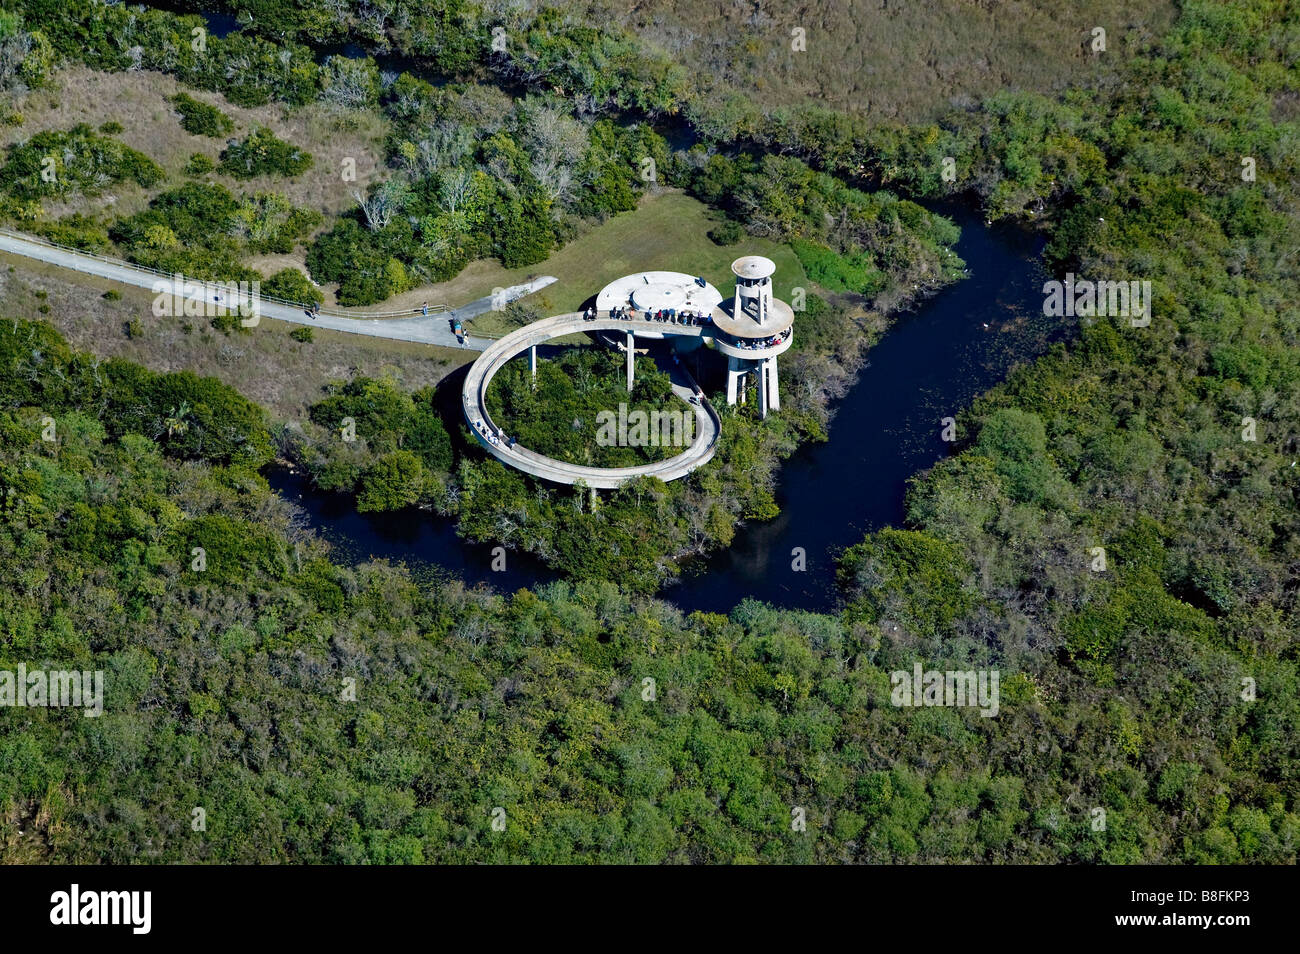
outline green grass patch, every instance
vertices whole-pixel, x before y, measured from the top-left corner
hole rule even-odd
[[[507,287],[539,274],[557,277],[557,283],[527,298],[528,304],[545,315],[577,310],[580,304],[612,280],[634,272],[650,270],[672,270],[705,277],[725,295],[735,289],[730,264],[739,256],[755,254],[766,256],[776,263],[775,286],[777,297],[789,301],[793,286],[810,287],[809,277],[790,246],[746,235],[732,246],[718,246],[708,235],[718,224],[704,203],[680,193],[668,192],[644,198],[635,211],[619,214],[595,227],[536,265],[518,269],[484,268],[478,262],[445,286],[456,293],[443,298],[430,291],[429,298],[458,304],[491,294],[494,287]],[[501,313],[488,313],[471,320],[475,330],[486,333],[501,333],[508,330]]]

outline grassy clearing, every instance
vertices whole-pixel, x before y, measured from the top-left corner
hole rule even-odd
[[[182,169],[191,154],[202,153],[217,161],[226,140],[190,134],[182,128],[170,97],[181,91],[228,114],[236,126],[229,138],[242,138],[257,126],[266,126],[280,138],[313,153],[314,166],[296,178],[262,177],[239,181],[214,172],[203,178],[219,182],[237,194],[267,191],[283,193],[296,206],[306,206],[332,215],[355,205],[351,194],[383,176],[382,143],[388,125],[379,113],[333,112],[320,104],[292,110],[276,103],[249,109],[233,105],[219,94],[187,87],[167,75],[149,71],[109,73],[73,65],[59,72],[52,86],[20,95],[16,107],[25,120],[19,127],[0,127],[0,148],[46,130],[64,130],[83,122],[96,128],[110,120],[121,123],[123,131],[114,137],[149,156],[167,171],[167,179],[150,191],[127,185],[96,199],[79,197],[62,204],[46,203],[47,218],[56,218],[67,213],[105,211],[114,216],[134,213],[145,207],[152,196],[187,180]],[[344,158],[355,158],[356,181],[343,182],[341,171]]]
[[[734,246],[717,247],[705,234],[716,222],[705,205],[679,192],[667,190],[644,198],[636,211],[616,215],[566,246],[538,265],[509,270],[490,260],[473,263],[451,281],[393,298],[377,308],[414,307],[424,300],[458,305],[492,294],[493,288],[510,286],[541,274],[557,277],[557,283],[525,299],[525,303],[546,315],[572,311],[611,280],[641,270],[674,270],[703,276],[726,294],[735,286],[730,263],[744,254],[762,254],[775,261],[777,296],[788,299],[792,286],[811,287],[800,264],[789,246],[747,236]],[[472,320],[473,329],[498,334],[509,327],[502,313],[488,313]]]
[[[1054,90],[1112,74],[1138,43],[1162,34],[1172,21],[1177,5],[1171,0],[1075,0],[1069,3],[1044,3],[1039,0],[932,0],[926,3],[900,3],[889,0],[812,0],[798,4],[702,4],[695,0],[646,0],[621,8],[622,22],[645,40],[691,65],[690,75],[700,91],[711,97],[736,91],[766,107],[813,104],[866,114],[875,119],[927,120],[952,104],[965,105],[1000,89]],[[1099,25],[1107,31],[1107,53],[1095,57],[1088,47],[1092,29]],[[792,50],[792,30],[803,28],[806,50]]]
[[[225,336],[190,318],[191,333],[183,332],[184,319],[155,319],[150,313],[151,293],[88,276],[69,276],[59,269],[0,254],[0,314],[51,321],[73,345],[103,356],[123,356],[156,370],[188,369],[220,378],[284,419],[300,418],[326,381],[354,376],[392,377],[409,390],[434,383],[473,357],[473,353],[343,334],[316,328],[310,345],[293,341],[288,335],[294,326],[268,319],[253,333]],[[424,300],[460,305],[540,274],[555,275],[560,281],[524,301],[543,315],[571,311],[610,280],[640,269],[673,269],[703,275],[726,293],[733,287],[730,263],[742,254],[764,254],[777,262],[777,294],[787,298],[794,285],[811,286],[789,247],[749,236],[734,246],[718,247],[705,234],[715,222],[705,205],[679,192],[666,191],[645,198],[637,211],[621,214],[598,226],[537,266],[510,270],[493,261],[474,262],[454,280],[411,292],[374,307],[384,311],[417,306]],[[474,330],[493,333],[509,330],[505,314],[489,313],[471,321]],[[143,334],[131,338],[124,329],[129,321],[139,320]],[[121,301],[108,301],[99,296],[110,288],[120,291]],[[277,264],[287,264],[286,256],[273,256]],[[49,305],[48,313],[38,313],[41,304]],[[44,289],[47,299],[34,297]]]
[[[158,371],[188,370],[217,378],[233,386],[283,420],[304,419],[307,407],[322,397],[321,387],[328,381],[362,376],[391,379],[408,391],[434,384],[476,355],[472,352],[352,335],[314,327],[312,343],[299,343],[288,336],[297,325],[265,318],[256,329],[224,335],[209,326],[204,318],[155,318],[150,311],[153,296],[148,290],[128,287],[91,276],[77,275],[73,281],[59,269],[0,253],[0,316],[48,321],[62,333],[72,346],[105,357],[122,357]],[[120,300],[106,300],[100,296],[110,289],[120,293]],[[138,321],[139,336],[127,334],[127,324]]]

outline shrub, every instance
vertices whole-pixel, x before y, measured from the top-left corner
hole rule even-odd
[[[114,120],[109,120],[99,126],[99,131],[106,135],[118,135],[124,131],[123,125],[119,122]]]
[[[39,29],[28,30],[23,18],[15,13],[0,10],[0,90],[43,86],[56,59],[55,52],[45,34]],[[39,18],[29,16],[26,20],[30,23],[39,22]]]
[[[424,481],[424,467],[419,457],[407,450],[395,450],[378,458],[362,477],[357,498],[357,511],[365,512],[398,510],[415,504],[419,499]]]
[[[110,289],[101,296],[104,300],[111,301],[116,301],[121,300],[122,296],[120,292],[115,289]]]
[[[188,175],[193,176],[200,176],[213,171],[216,167],[215,161],[208,155],[201,153],[194,153],[189,158],[184,168],[184,172]]]
[[[188,552],[193,547],[202,547],[206,556],[203,578],[210,582],[243,581],[250,571],[256,569],[274,578],[282,576],[289,570],[281,540],[264,528],[224,514],[209,514],[187,522],[180,530],[184,540],[184,551]]]
[[[338,303],[347,306],[373,304],[407,289],[401,284],[404,276],[388,265],[393,260],[384,247],[386,237],[366,230],[352,219],[340,219],[332,230],[319,236],[308,249],[307,264],[313,277],[320,282],[338,282]]]
[[[975,445],[975,452],[991,459],[1009,494],[1015,500],[1038,503],[1059,501],[1065,489],[1063,481],[1048,452],[1046,430],[1043,419],[1036,414],[1015,408],[1004,408],[994,412],[984,421]]]
[[[245,139],[230,146],[222,153],[221,170],[237,178],[246,179],[264,175],[296,176],[310,168],[315,160],[311,155],[280,139],[266,127],[259,127]]]
[[[166,455],[182,459],[201,460],[223,466],[261,467],[273,457],[273,450],[264,411],[233,388],[211,377],[200,377],[188,371],[157,374],[128,362],[109,358],[99,370],[106,383],[104,393],[107,402],[103,418],[112,435],[135,433],[145,435],[163,444]]]
[[[215,315],[210,318],[210,323],[212,327],[225,335],[229,335],[233,331],[242,328],[239,316],[233,312],[226,312],[226,313]]]
[[[243,265],[240,245],[230,232],[238,206],[237,200],[221,185],[189,181],[178,188],[161,194],[151,201],[149,208],[116,223],[111,230],[112,238],[127,248],[129,260],[168,272],[180,272],[189,277],[222,281],[262,280],[261,274]]]
[[[322,83],[321,100],[335,106],[356,109],[373,109],[378,103],[381,85],[380,74],[375,62],[371,58],[357,59],[335,55],[325,60],[321,78]]]
[[[93,130],[89,125],[80,124],[65,132],[47,131],[36,134],[23,143],[11,145],[4,166],[0,168],[0,181],[9,195],[19,199],[63,198],[78,193],[90,196],[99,195],[108,185],[129,180],[148,188],[163,180],[164,171],[147,156]],[[51,167],[54,175],[48,180],[42,173]]]
[[[539,263],[547,257],[554,245],[554,234],[550,225],[549,203],[537,196],[528,196],[521,200],[509,200],[498,207],[492,223],[491,235],[495,251],[502,264],[509,269]]]
[[[740,241],[743,232],[739,224],[730,220],[726,220],[708,231],[707,235],[714,243],[720,246],[731,246]]]
[[[103,252],[108,250],[111,245],[106,227],[95,218],[79,213],[75,213],[52,222],[37,223],[34,227],[36,233],[57,244],[94,252]]]
[[[249,251],[256,253],[275,253],[286,254],[291,252],[299,239],[312,231],[320,222],[321,214],[313,209],[296,207],[284,196],[277,193],[260,193],[241,199],[229,227],[230,233],[247,241]]]
[[[334,440],[323,443],[319,458],[307,462],[318,486],[345,491],[353,489],[360,479],[367,488],[366,509],[396,509],[414,502],[421,492],[428,472],[445,472],[451,467],[453,457],[450,440],[435,404],[434,388],[426,388],[409,395],[398,390],[391,382],[359,377],[345,384],[330,386],[331,394],[310,408],[311,422],[333,431],[344,418],[353,418],[361,445],[345,445]],[[380,465],[380,459],[399,451],[402,456],[390,457]],[[405,455],[413,455],[418,467]]]
[[[303,343],[311,343],[313,340],[313,330],[308,327],[300,327],[290,331],[290,337],[294,340]]]
[[[234,125],[231,119],[219,109],[201,102],[182,92],[170,99],[180,116],[180,125],[188,132],[195,135],[201,135],[216,138],[226,135],[233,131]]]
[[[307,304],[323,302],[323,295],[303,272],[295,268],[284,268],[262,283],[261,290],[264,295],[297,303]]]

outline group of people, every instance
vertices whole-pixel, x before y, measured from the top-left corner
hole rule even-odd
[[[515,439],[507,436],[499,428],[495,431],[487,427],[481,419],[475,422],[475,428],[490,445],[497,446],[503,445],[508,449],[513,449],[516,443]]]
[[[654,312],[646,311],[643,317],[647,320],[689,325],[693,326],[706,324],[706,318],[702,313],[670,308]]]
[[[706,324],[708,319],[702,312],[681,310],[675,308],[639,311],[628,304],[611,308],[608,315],[613,319],[634,318],[639,317],[647,321],[663,322],[699,326]],[[597,309],[593,306],[583,311],[583,320],[594,320],[598,315]]]
[[[789,334],[788,330],[781,334],[762,339],[747,339],[739,338],[733,343],[737,346],[746,349],[762,349],[774,347],[786,339]]]

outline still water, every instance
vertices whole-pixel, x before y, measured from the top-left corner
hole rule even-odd
[[[753,597],[784,607],[823,611],[836,607],[835,556],[871,530],[903,523],[906,481],[945,455],[940,419],[954,415],[980,393],[1005,378],[1012,367],[1033,358],[1069,332],[1060,320],[1042,316],[1041,238],[1009,226],[986,227],[976,210],[956,205],[937,208],[962,226],[957,252],[966,261],[969,275],[899,319],[874,347],[850,392],[837,404],[827,443],[805,446],[781,466],[777,498],[782,513],[775,519],[742,527],[729,549],[688,563],[681,578],[659,594],[685,610],[727,611],[744,598]],[[358,514],[347,497],[314,491],[303,477],[281,471],[268,474],[274,488],[304,509],[312,527],[336,547],[336,558],[355,561],[375,557],[406,563],[418,576],[452,576],[507,592],[555,579],[557,575],[529,557],[510,552],[505,572],[492,572],[491,544],[469,545],[457,538],[451,521],[421,512],[377,515]],[[806,571],[791,569],[796,546],[806,552]],[[444,382],[442,390],[459,390],[459,374]]]

